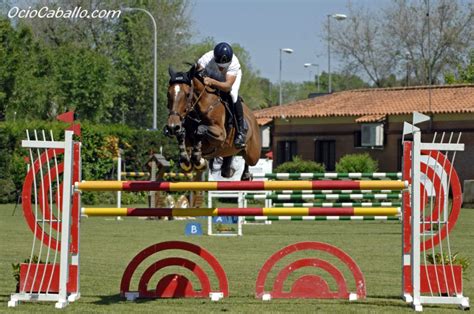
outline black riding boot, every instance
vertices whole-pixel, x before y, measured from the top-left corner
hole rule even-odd
[[[234,112],[236,120],[236,131],[234,139],[234,144],[236,148],[241,149],[245,147],[246,145],[246,131],[244,126],[244,122],[243,107],[239,97],[238,99],[234,104]]]

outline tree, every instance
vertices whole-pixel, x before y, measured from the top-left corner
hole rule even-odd
[[[394,81],[389,79],[390,75],[404,76],[408,68],[411,82],[417,84],[428,84],[431,76],[431,83],[439,82],[444,71],[458,64],[463,51],[473,45],[473,9],[469,5],[449,0],[432,0],[431,7],[429,0],[422,1],[396,0],[382,12],[378,12],[360,7],[349,6],[349,17],[346,21],[332,24],[331,33],[334,47],[333,52],[340,56],[344,63],[346,68],[364,74],[378,87],[386,86],[387,82]]]
[[[112,48],[111,44],[113,37],[113,29],[116,22],[126,13],[122,12],[120,17],[116,15],[112,18],[76,18],[72,19],[64,18],[33,18],[21,20],[21,23],[29,26],[33,31],[34,35],[46,44],[52,47],[59,47],[73,43],[82,48],[87,48],[107,54],[111,54]],[[90,13],[96,10],[106,9],[109,10],[119,10],[121,5],[126,6],[133,3],[133,1],[122,2],[115,0],[51,0],[47,2],[48,9],[52,10],[58,8],[65,10],[70,10],[77,7],[86,10]],[[45,6],[45,2],[40,0],[31,0],[29,4],[32,8],[40,8]]]
[[[122,11],[121,17],[98,19],[26,19],[18,20],[17,27],[27,29],[33,33],[32,42],[37,43],[43,50],[44,56],[53,56],[55,66],[37,83],[57,82],[57,86],[51,86],[47,89],[32,83],[36,82],[30,73],[18,81],[23,92],[18,94],[23,98],[22,103],[29,97],[30,106],[24,106],[25,110],[43,112],[36,117],[47,117],[45,110],[53,108],[59,113],[74,106],[80,112],[83,119],[105,122],[124,122],[136,127],[151,127],[153,100],[153,28],[150,18],[142,12],[135,11],[129,12]],[[159,123],[163,123],[166,118],[166,89],[168,81],[167,69],[169,64],[183,59],[189,44],[191,20],[189,16],[189,2],[184,0],[164,1],[118,0],[54,0],[48,2],[48,8],[52,9],[57,7],[66,8],[80,7],[90,11],[100,9],[118,9],[122,7],[144,8],[152,13],[157,23],[158,63],[158,115]],[[26,67],[32,67],[33,57],[20,59]],[[44,6],[44,1],[34,0],[30,2],[31,7]],[[5,98],[0,89],[0,102]],[[37,97],[37,102],[31,100],[33,96]]]
[[[308,81],[299,83],[291,82],[282,82],[283,103],[288,103],[308,98],[310,94],[321,93],[327,93],[328,89],[328,79],[329,77],[327,73],[323,71],[320,75],[320,90],[317,89],[316,76],[315,81],[311,82]],[[363,88],[367,88],[370,86],[356,75],[344,72],[340,73],[331,73],[333,92]],[[279,93],[279,85],[277,84],[272,86],[269,106],[273,105],[278,103]]]
[[[6,116],[10,119],[15,117],[19,119],[53,119],[58,114],[68,110],[74,109],[80,114],[81,118],[97,122],[106,120],[106,108],[111,106],[111,65],[109,59],[89,49],[78,47],[73,43],[59,47],[52,47],[45,45],[43,41],[36,40],[29,27],[25,24],[19,25],[17,29],[12,28],[7,20],[1,20],[0,25],[1,31],[0,55],[3,61],[0,67],[0,115]]]
[[[17,62],[15,60],[18,47],[17,48],[16,32],[11,25],[9,20],[0,17],[0,60],[3,60],[0,63],[0,121],[5,119],[9,102],[13,92],[13,88],[15,81],[15,74]]]
[[[445,81],[449,84],[474,83],[474,50],[471,50],[468,63],[464,66],[462,64],[457,66],[457,71],[455,72],[446,74],[445,79]]]
[[[11,7],[11,1],[9,0],[2,0],[4,1],[0,2],[0,15],[6,15]]]
[[[67,46],[65,45],[55,50],[55,60],[56,71],[55,76],[57,89],[55,97],[59,108],[59,112],[74,110],[81,119],[98,123],[99,122],[109,121],[107,112],[112,108],[112,95],[114,91],[112,84],[112,66],[110,60],[104,56],[94,51],[84,48],[78,48],[73,44]]]
[[[109,111],[113,122],[123,122],[138,127],[151,126],[153,97],[153,39],[153,29],[150,18],[142,12],[129,12],[118,20],[114,28],[115,37],[113,41],[111,57],[115,68],[114,74],[117,90],[113,100],[115,106]],[[152,1],[145,8],[153,14],[157,23],[158,51],[158,125],[163,124],[167,116],[167,107],[168,65],[181,63],[188,60],[186,52],[189,48],[187,41],[190,35],[190,20],[188,12],[189,3],[183,0],[176,1]],[[133,2],[129,7],[144,7]]]
[[[360,77],[354,74],[346,72],[342,72],[338,73],[331,73],[331,77],[332,87],[333,92],[349,90],[365,88],[369,88],[369,84]],[[323,71],[320,75],[320,84],[321,92],[328,92],[328,87],[329,77],[328,73]]]
[[[268,88],[266,88],[267,81],[261,78],[259,71],[254,69],[251,64],[251,57],[249,53],[241,46],[237,44],[232,44],[233,49],[238,57],[241,64],[243,75],[241,86],[239,93],[241,94],[244,99],[245,103],[252,109],[257,109],[261,108],[266,107],[267,101],[267,94]]]
[[[0,68],[0,115],[3,115],[10,119],[15,117],[22,118],[31,118],[46,119],[53,110],[54,97],[56,89],[55,86],[53,60],[51,53],[45,46],[35,40],[30,28],[22,25],[15,29],[11,27],[9,21],[2,20],[0,23],[1,32],[0,55],[4,54]]]

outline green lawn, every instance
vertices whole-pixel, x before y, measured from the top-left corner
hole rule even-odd
[[[401,287],[401,255],[400,238],[401,224],[394,222],[276,222],[271,225],[245,225],[243,237],[184,237],[185,221],[153,221],[128,218],[118,221],[101,218],[88,218],[81,221],[81,299],[68,307],[66,311],[97,312],[164,311],[169,312],[314,312],[320,310],[326,312],[411,312],[410,308],[399,298]],[[285,246],[299,241],[319,241],[332,244],[346,251],[359,265],[366,278],[368,299],[352,303],[340,300],[275,300],[264,302],[254,298],[255,282],[259,268],[271,254]],[[201,245],[217,257],[227,274],[230,288],[230,297],[219,302],[202,299],[145,300],[136,302],[126,302],[119,298],[119,286],[122,274],[130,259],[138,252],[149,245],[167,240],[182,240]],[[0,312],[8,311],[6,303],[15,286],[15,282],[11,272],[11,264],[29,257],[32,239],[32,235],[25,223],[20,209],[12,216],[13,205],[1,205],[0,213]],[[457,226],[451,235],[452,250],[474,261],[474,209],[463,209]],[[55,306],[51,303],[21,305],[10,311],[51,312]],[[464,288],[465,295],[474,297],[474,266],[471,266]],[[430,311],[444,311],[456,308],[452,306],[431,306]],[[303,273],[307,271],[294,273],[288,281]],[[285,265],[291,260],[284,259]],[[297,257],[307,256],[301,253]]]

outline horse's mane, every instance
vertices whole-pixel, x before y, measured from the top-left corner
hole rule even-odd
[[[220,82],[225,82],[226,79],[224,75],[219,71],[214,71],[211,69],[207,69],[207,68],[197,71],[195,70],[200,67],[199,66],[197,62],[193,63],[187,62],[184,63],[191,66],[191,69],[187,72],[189,73],[189,77],[193,77],[197,74],[201,77],[209,77],[216,80]]]
[[[225,77],[222,73],[218,71],[214,71],[207,69],[201,69],[197,70],[199,65],[196,63],[190,63],[186,62],[186,64],[191,65],[191,68],[186,72],[175,72],[170,65],[169,68],[169,73],[170,77],[169,84],[180,83],[184,83],[190,85],[193,78],[197,78],[199,81],[203,82],[204,77],[209,77],[221,82],[225,82]]]

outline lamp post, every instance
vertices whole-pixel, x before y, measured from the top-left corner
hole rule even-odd
[[[320,77],[319,68],[319,64],[309,63],[305,63],[304,66],[305,68],[309,68],[309,71],[311,80],[312,80],[311,76],[311,71],[310,67],[313,66],[313,67],[317,67],[317,84],[318,92],[320,92]]]
[[[411,56],[409,51],[405,51],[406,67],[406,86],[409,86],[409,60],[410,56]]]
[[[139,11],[146,13],[151,19],[153,23],[154,31],[154,63],[153,84],[153,122],[152,129],[155,130],[157,129],[157,25],[155,19],[151,13],[149,11],[142,8],[130,8],[125,8],[121,9],[126,12]]]
[[[282,52],[288,53],[289,54],[293,53],[293,49],[289,48],[280,48],[280,58],[279,77],[279,105],[283,104],[282,103],[282,84],[281,80],[282,74]]]
[[[347,16],[343,14],[329,14],[327,15],[328,21],[328,93],[331,93],[332,91],[332,80],[331,76],[330,59],[330,43],[331,39],[330,28],[330,22],[331,18],[335,18],[334,19],[339,21],[344,20],[348,17]]]

